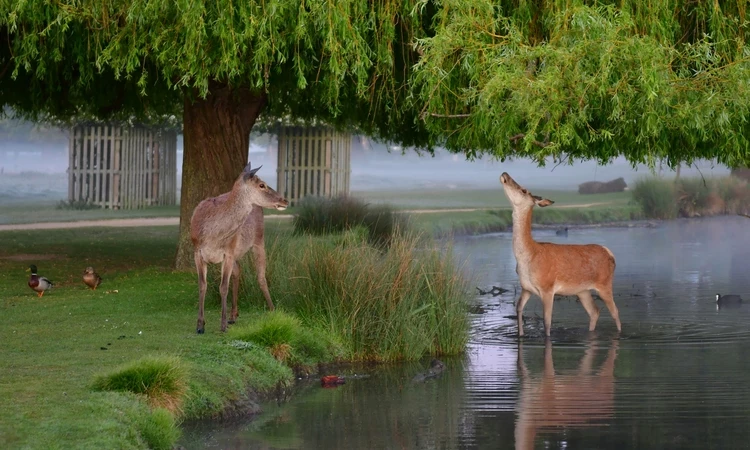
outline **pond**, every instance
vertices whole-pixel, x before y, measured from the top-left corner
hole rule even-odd
[[[375,368],[345,369],[342,375],[362,375],[333,390],[312,382],[301,385],[298,392],[289,402],[264,406],[264,413],[247,422],[197,424],[185,428],[181,444],[187,449],[288,449],[317,448],[334,449],[447,448],[586,449],[599,448],[684,449],[737,448],[750,446],[750,326],[750,221],[742,216],[663,222],[651,227],[570,229],[567,237],[557,236],[554,230],[534,230],[535,240],[564,243],[601,243],[611,249],[617,258],[614,292],[624,330],[619,336],[607,310],[597,301],[602,310],[596,332],[587,332],[588,316],[574,298],[555,301],[551,342],[544,340],[541,301],[533,296],[525,309],[527,336],[519,341],[514,316],[517,279],[509,232],[455,240],[454,249],[479,288],[504,287],[509,293],[478,295],[472,308],[473,336],[465,356],[443,360],[446,369],[436,378],[416,381],[413,376],[429,367],[429,361]],[[747,304],[731,309],[716,309],[716,293],[742,295]]]

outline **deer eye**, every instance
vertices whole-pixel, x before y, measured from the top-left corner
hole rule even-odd
[[[262,183],[258,186],[262,189],[265,189],[266,187],[266,185]]]
[[[529,192],[525,189],[522,189],[522,193],[526,194]]]

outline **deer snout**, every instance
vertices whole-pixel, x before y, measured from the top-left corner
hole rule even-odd
[[[275,206],[277,210],[282,211],[286,209],[287,208],[289,203],[287,199],[281,199]]]
[[[509,176],[507,173],[508,172],[503,172],[500,177],[500,180],[503,184],[507,183],[510,177]]]

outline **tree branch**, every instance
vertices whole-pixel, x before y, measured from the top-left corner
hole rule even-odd
[[[467,113],[461,114],[447,114],[429,113],[425,112],[421,115],[422,117],[420,118],[424,121],[427,115],[428,116],[438,118],[447,118],[451,119],[456,118],[465,118],[470,117],[471,114]]]
[[[537,147],[545,148],[549,146],[550,144],[548,136],[547,136],[544,141],[533,140],[532,142],[533,144],[539,146]],[[523,132],[518,134],[510,137],[509,140],[514,144],[515,144],[526,136]]]

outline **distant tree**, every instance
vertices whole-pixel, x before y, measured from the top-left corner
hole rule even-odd
[[[90,118],[160,122],[172,116],[183,118],[184,152],[180,230],[176,264],[180,269],[193,263],[188,225],[193,208],[202,198],[228,191],[247,161],[250,132],[261,110],[271,117],[290,117],[306,120],[318,119],[337,126],[355,126],[370,134],[386,137],[408,144],[428,144],[430,139],[421,123],[409,111],[407,81],[416,56],[412,43],[424,35],[416,0],[368,0],[307,1],[280,0],[214,1],[128,0],[119,2],[19,1],[0,2],[0,106],[8,106],[27,118]]]
[[[732,166],[749,162],[750,83],[748,1],[624,0],[555,0],[540,2],[521,0],[440,0],[433,36],[420,40],[421,59],[415,71],[415,89],[424,104],[422,117],[432,132],[443,137],[448,149],[474,155],[487,152],[503,159],[511,155],[531,158],[541,164],[551,156],[568,162],[589,158],[605,164],[621,154],[631,162],[653,165],[662,158],[671,167],[705,157]]]

